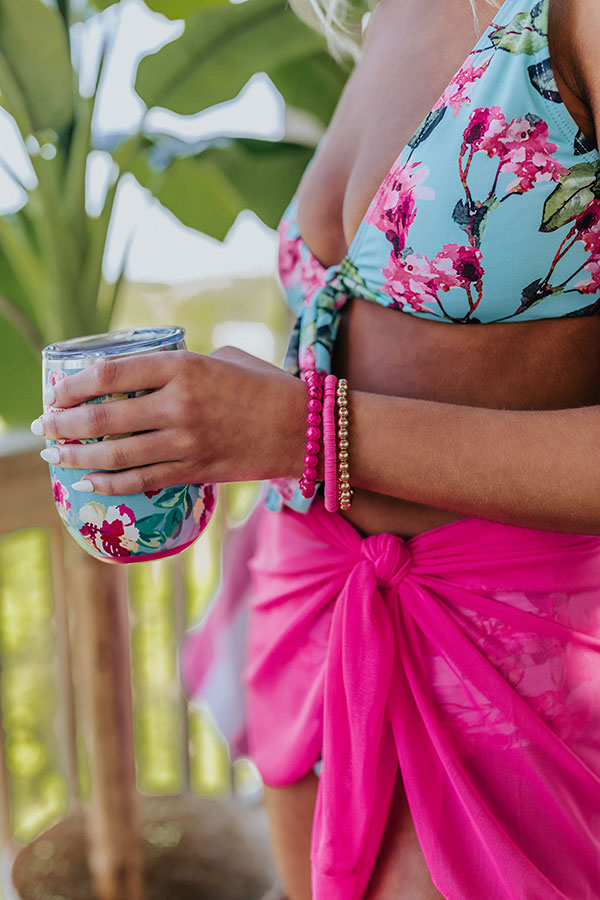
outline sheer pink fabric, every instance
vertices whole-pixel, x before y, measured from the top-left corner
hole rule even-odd
[[[305,775],[322,755],[311,851],[314,900],[359,900],[364,896],[380,843],[399,766],[415,826],[435,886],[449,900],[598,900],[600,896],[600,538],[528,530],[469,517],[405,541],[388,533],[363,539],[343,517],[326,513],[319,497],[305,515],[289,509],[262,516],[257,551],[250,564],[254,585],[245,670],[250,751],[267,785],[285,785]]]

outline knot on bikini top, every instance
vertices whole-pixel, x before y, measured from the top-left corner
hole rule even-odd
[[[361,552],[372,564],[376,581],[379,587],[390,588],[398,585],[407,575],[411,565],[411,555],[405,541],[401,538],[391,534],[385,533],[370,536],[362,540]]]

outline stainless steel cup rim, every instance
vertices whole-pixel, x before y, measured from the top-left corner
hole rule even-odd
[[[131,355],[156,350],[175,348],[174,345],[180,344],[184,338],[184,328],[176,326],[153,326],[142,328],[132,328],[73,338],[48,345],[42,349],[42,356],[44,360],[72,362],[79,359],[91,360],[89,359]]]

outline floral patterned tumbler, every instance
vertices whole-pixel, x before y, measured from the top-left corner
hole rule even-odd
[[[53,493],[57,510],[69,533],[80,546],[96,558],[111,563],[125,563],[163,558],[179,552],[193,543],[206,528],[215,506],[216,488],[210,484],[184,484],[146,493],[117,496],[104,496],[71,490],[72,483],[84,478],[91,470],[69,469],[49,464]],[[121,357],[150,352],[185,349],[184,329],[176,327],[152,327],[117,331],[73,339],[46,346],[43,351],[43,389],[93,364],[98,358]],[[92,399],[86,403],[101,403],[138,396],[150,392],[143,390],[124,394],[112,394]],[[48,441],[47,446],[68,441]],[[97,439],[88,439],[77,443],[92,443]],[[123,435],[100,438],[108,441]]]

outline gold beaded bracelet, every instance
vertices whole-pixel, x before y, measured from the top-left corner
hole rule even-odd
[[[336,393],[338,409],[338,429],[337,433],[339,441],[338,463],[338,476],[339,508],[346,511],[351,507],[353,491],[350,487],[349,462],[349,442],[348,419],[349,412],[348,399],[348,383],[346,379],[339,378]]]

